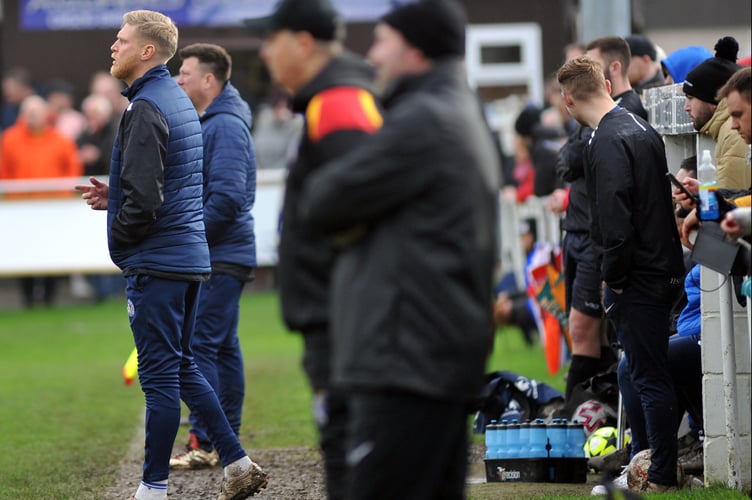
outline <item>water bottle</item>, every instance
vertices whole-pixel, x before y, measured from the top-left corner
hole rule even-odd
[[[584,428],[584,425],[576,422],[572,422],[567,425],[567,457],[574,458],[585,458],[585,453],[584,448],[586,440]]]
[[[519,424],[519,458],[529,458],[530,448],[530,422],[524,422]]]
[[[718,201],[716,193],[717,188],[716,169],[712,162],[712,158],[708,149],[703,150],[700,163],[698,167],[698,180],[700,184],[699,188],[700,202],[700,210],[699,214],[701,220],[711,221],[718,220],[720,216]]]
[[[487,459],[493,459],[498,458],[497,454],[498,450],[498,436],[499,430],[495,419],[492,419],[485,429],[486,458]]]
[[[501,459],[507,458],[508,449],[507,445],[508,427],[507,422],[504,418],[499,425],[498,423],[497,440],[496,458]]]
[[[519,440],[520,425],[518,420],[514,420],[507,426],[506,437],[506,452],[502,454],[507,458],[516,458],[520,457],[520,438]]]
[[[502,418],[500,426],[500,432],[498,442],[498,459],[504,459],[509,457],[509,442],[508,444],[509,436],[509,430],[510,426],[508,421]]]
[[[567,426],[566,419],[561,419],[555,418],[552,422],[548,430],[548,437],[550,445],[550,457],[555,458],[559,458],[568,457],[569,448],[567,438]]]
[[[528,456],[531,458],[544,458],[548,456],[548,451],[545,446],[548,442],[546,425],[542,419],[537,419],[532,423],[530,425],[530,439],[529,452]]]

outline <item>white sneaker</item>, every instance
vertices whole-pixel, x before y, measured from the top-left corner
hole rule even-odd
[[[595,485],[591,491],[591,496],[604,496],[608,494],[608,492],[607,488],[603,485],[598,484],[600,485]]]
[[[628,473],[626,467],[621,475],[620,475],[613,480],[613,484],[617,489],[625,491],[629,489],[628,482]]]

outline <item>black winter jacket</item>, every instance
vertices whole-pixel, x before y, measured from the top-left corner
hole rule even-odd
[[[561,148],[556,164],[556,171],[562,180],[570,184],[569,201],[565,219],[562,224],[562,229],[568,232],[575,232],[588,233],[590,228],[589,198],[584,177],[583,153],[592,133],[592,129],[585,126],[579,126],[570,136],[569,141]],[[634,90],[631,89],[613,98],[616,103],[627,110],[646,120],[647,113],[643,106],[639,96]]]
[[[285,188],[279,249],[278,280],[283,319],[290,330],[305,332],[325,329],[328,324],[329,284],[334,258],[334,251],[324,236],[312,230],[298,218],[298,205],[301,190],[309,175],[323,164],[338,157],[359,146],[381,123],[381,117],[374,105],[373,116],[364,116],[363,102],[374,103],[370,88],[373,77],[371,68],[354,55],[346,53],[334,59],[310,82],[296,93],[293,103],[293,111],[304,114],[306,123],[296,161],[290,168]]]
[[[535,171],[534,184],[534,196],[543,197],[550,195],[556,189],[563,187],[563,183],[557,175],[556,169],[556,165],[563,138],[563,130],[538,124],[533,129],[533,143],[530,149],[531,160]]]
[[[300,212],[312,227],[329,234],[365,224],[365,235],[342,250],[333,274],[332,329],[334,342],[333,383],[358,390],[401,390],[437,398],[457,400],[472,399],[481,388],[492,330],[491,307],[494,267],[497,255],[497,200],[499,185],[499,160],[479,111],[476,99],[465,83],[463,70],[457,61],[438,61],[428,73],[400,80],[383,101],[387,110],[384,127],[355,152],[323,167],[304,188]]]
[[[671,188],[665,174],[668,170],[663,141],[659,134],[642,119],[618,106],[603,117],[585,150],[585,176],[590,198],[590,208],[592,216],[591,233],[597,258],[601,263],[602,276],[607,285],[615,290],[632,286],[637,287],[647,297],[659,300],[672,300],[682,282],[684,271],[681,246],[672,207]]]

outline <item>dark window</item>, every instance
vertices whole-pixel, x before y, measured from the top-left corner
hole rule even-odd
[[[481,64],[487,64],[516,63],[521,63],[521,47],[518,45],[496,45],[492,46],[481,46]]]

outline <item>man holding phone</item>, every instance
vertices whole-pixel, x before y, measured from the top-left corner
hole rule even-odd
[[[667,360],[670,308],[679,291],[684,271],[681,248],[672,212],[670,196],[661,172],[668,171],[663,140],[647,122],[617,105],[609,94],[610,86],[604,76],[602,66],[591,57],[581,56],[566,63],[557,74],[568,111],[579,122],[595,130],[584,151],[585,179],[590,194],[591,230],[595,255],[606,284],[603,303],[607,318],[613,323],[627,360],[628,375],[639,396],[644,413],[645,427],[642,434],[633,432],[633,447],[653,449],[652,460],[643,492],[663,492],[677,485],[676,398]]]
[[[616,361],[616,355],[608,344],[608,340],[603,332],[603,309],[601,305],[601,271],[596,267],[590,234],[591,220],[589,205],[591,196],[585,181],[583,152],[591,137],[593,130],[582,124],[570,138],[568,143],[560,150],[556,168],[562,179],[570,184],[566,214],[562,225],[566,235],[563,243],[566,295],[570,333],[572,341],[572,358],[567,376],[565,396],[568,407],[576,408],[581,402],[572,397],[575,387],[600,372],[605,370]],[[602,67],[604,77],[610,83],[609,92],[616,104],[642,118],[647,120],[647,114],[638,95],[629,83],[628,73],[630,54],[628,42],[620,37],[610,36],[592,40],[586,47],[587,54]]]
[[[679,192],[684,194],[689,202],[698,205],[699,201],[696,195],[690,192],[678,178],[670,172],[667,172],[666,175]]]

